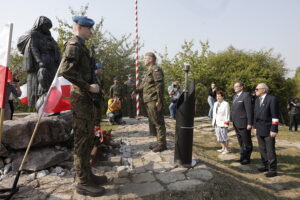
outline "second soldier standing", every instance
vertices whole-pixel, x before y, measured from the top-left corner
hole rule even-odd
[[[166,140],[166,131],[164,118],[163,113],[163,104],[164,82],[164,75],[162,69],[156,65],[156,57],[154,53],[150,52],[145,54],[144,62],[148,69],[144,75],[144,79],[140,87],[135,92],[143,94],[143,101],[144,101],[148,116],[150,130],[150,134],[157,135],[157,143],[153,146],[148,147],[154,151],[152,152],[159,152],[163,151],[167,149]],[[155,133],[151,133],[151,131],[155,131]]]
[[[128,74],[128,80],[124,82],[125,96],[125,104],[122,105],[126,105],[126,109],[127,113],[130,118],[134,118],[135,116],[135,102],[136,104],[135,98],[131,96],[132,93],[135,89],[135,81],[133,80],[133,76],[132,74]]]

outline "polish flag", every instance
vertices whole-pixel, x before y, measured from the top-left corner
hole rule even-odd
[[[2,30],[0,30],[0,108],[4,108],[5,102],[6,87],[7,83],[8,73],[8,65],[10,52],[11,44],[12,32],[13,24],[11,23],[9,24],[5,24]]]
[[[25,84],[21,86],[20,87],[21,92],[22,92],[20,97],[19,98],[19,99],[21,103],[22,104],[23,104],[27,105],[28,103],[27,88],[27,84]]]
[[[48,114],[60,112],[65,110],[69,110],[71,109],[70,96],[70,92],[72,85],[69,81],[62,77],[57,77],[57,73],[48,92],[43,104],[42,105],[39,109],[38,113],[41,115],[44,114]]]

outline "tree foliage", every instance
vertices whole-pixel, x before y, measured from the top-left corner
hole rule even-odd
[[[175,55],[171,60],[166,53],[161,55],[162,61],[161,65],[165,71],[167,84],[172,82],[170,81],[179,80],[183,85],[184,79],[183,66],[184,62],[188,62],[190,65],[190,78],[196,80],[196,88],[197,114],[205,115],[207,114],[208,106],[207,102],[208,92],[211,82],[215,82],[217,85],[219,90],[223,90],[226,94],[226,98],[230,103],[234,93],[233,86],[236,81],[242,81],[245,85],[246,90],[250,92],[254,90],[255,86],[259,83],[266,83],[270,88],[270,93],[278,97],[281,105],[285,108],[287,98],[292,95],[291,87],[294,87],[292,81],[284,78],[286,71],[284,67],[284,61],[280,55],[274,55],[273,50],[249,51],[239,50],[231,46],[223,51],[216,53],[209,50],[209,42],[200,42],[200,50],[195,49],[194,41],[185,41],[180,52]]]
[[[134,60],[132,56],[134,52],[134,47],[133,43],[129,41],[131,35],[124,35],[119,39],[114,36],[110,33],[103,30],[103,18],[94,25],[93,35],[91,39],[87,43],[88,47],[94,46],[96,62],[102,63],[104,67],[104,88],[107,92],[110,86],[113,82],[113,77],[118,77],[122,83],[123,82],[128,79],[126,75],[130,73],[134,73],[135,69]],[[65,44],[73,35],[72,30],[72,23],[69,23],[65,20],[57,18],[59,26],[54,29],[58,34],[57,42],[62,52]],[[72,15],[86,16],[89,7],[87,3],[87,5],[81,7],[80,11],[75,11],[70,7],[70,19]]]
[[[295,85],[295,96],[298,98],[300,98],[300,68],[299,66],[296,70],[295,76],[294,76],[292,80]]]

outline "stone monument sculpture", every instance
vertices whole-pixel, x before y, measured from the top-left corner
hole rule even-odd
[[[37,106],[36,103],[40,97],[47,93],[52,82],[59,65],[60,61],[60,53],[59,48],[56,42],[51,35],[50,29],[52,28],[52,23],[50,19],[44,16],[40,16],[35,22],[33,28],[19,38],[18,44],[18,48],[24,56],[23,65],[24,70],[27,72],[27,85],[28,105],[32,107]]]

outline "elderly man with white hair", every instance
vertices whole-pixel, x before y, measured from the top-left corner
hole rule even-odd
[[[254,132],[256,133],[259,146],[259,149],[261,156],[263,167],[258,169],[261,172],[267,172],[265,177],[273,177],[277,175],[277,161],[275,149],[275,138],[278,134],[279,114],[279,108],[277,98],[269,94],[268,95],[269,88],[265,83],[261,83],[257,85],[255,91],[257,98],[255,102],[254,115]]]

